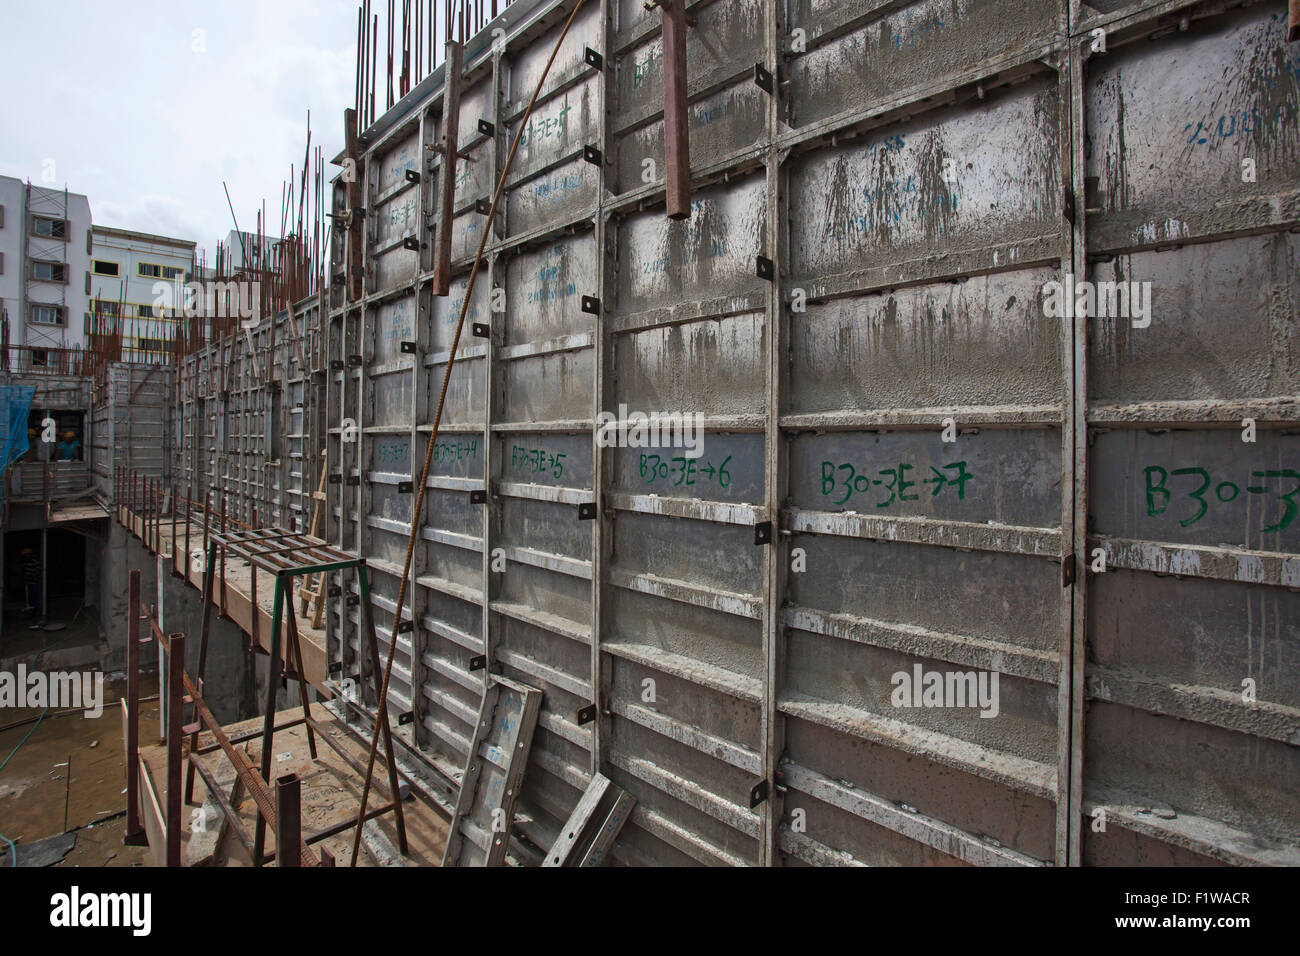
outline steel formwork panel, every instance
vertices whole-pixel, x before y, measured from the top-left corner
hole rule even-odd
[[[526,22],[468,64],[459,125],[451,296],[430,296],[434,188],[447,159],[428,150],[442,121],[441,89],[409,105],[366,148],[365,296],[332,303],[328,329],[331,541],[369,559],[378,609],[391,615],[415,499],[398,484],[417,479],[475,246],[491,230],[451,381],[413,555],[409,635],[399,635],[392,705],[415,713],[402,737],[454,789],[491,670],[544,692],[513,834],[521,861],[547,848],[597,770],[638,800],[610,855],[618,863],[1015,865],[1294,860],[1300,825],[1295,748],[1300,526],[1287,504],[1297,421],[1297,63],[1277,1],[1225,12],[1214,3],[1094,4],[1086,19],[1063,0],[939,3],[719,0],[691,5],[687,50],[693,197],[690,220],[665,220],[661,17],[632,0],[603,0],[580,13],[539,96],[494,222],[482,214],[559,27]],[[1098,281],[1151,281],[1153,325],[1050,315],[1044,287],[1067,272]],[[620,410],[701,413],[704,452],[600,445],[596,415]],[[998,676],[998,709],[897,706],[894,679],[915,669]],[[357,609],[333,601],[330,654],[350,671]],[[1238,493],[1199,506],[1193,470]],[[1244,417],[1258,420],[1257,441],[1241,442]],[[770,93],[755,82],[755,62],[773,77]],[[1243,182],[1241,159],[1255,159],[1258,176]]]

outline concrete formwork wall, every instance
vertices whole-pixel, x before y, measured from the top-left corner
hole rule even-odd
[[[451,296],[430,294],[442,89],[400,105],[364,136],[364,299],[349,303],[335,284],[327,334],[331,540],[366,557],[383,634],[393,614],[418,478],[474,248],[490,229],[433,456],[392,682],[392,708],[414,718],[397,733],[455,788],[487,675],[471,659],[545,691],[514,834],[521,859],[549,846],[593,771],[605,772],[639,799],[613,855],[624,864],[1055,864],[1290,860],[1300,828],[1297,444],[1298,46],[1285,44],[1285,4],[988,2],[718,2],[693,4],[687,40],[693,204],[689,221],[665,219],[661,15],[632,0],[589,0],[561,48],[520,147],[496,220],[481,215],[567,10],[546,3],[513,5],[496,51],[485,33],[469,45],[459,130]],[[1052,316],[1043,287],[1061,275],[1152,283],[1151,324]],[[595,416],[620,409],[704,414],[704,451],[601,447]],[[999,710],[894,706],[895,675],[916,669],[997,673]],[[332,602],[330,656],[358,674],[356,596]],[[755,62],[775,77],[769,92],[755,82]]]
[[[313,298],[258,324],[187,356],[181,363],[178,414],[179,449],[175,472],[179,491],[202,503],[210,492],[213,509],[219,513],[224,495],[228,519],[249,525],[311,528],[313,493],[321,474],[320,449],[324,425],[319,419],[323,397],[321,338],[318,301]]]
[[[93,408],[90,414],[90,434],[88,452],[97,485],[112,496],[115,468],[124,468],[138,475],[166,483],[170,479],[174,440],[172,400],[176,370],[162,365],[148,366],[113,362],[102,371],[103,379],[94,385]]]

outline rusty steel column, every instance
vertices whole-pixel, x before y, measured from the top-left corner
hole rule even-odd
[[[275,830],[276,845],[275,858],[277,867],[301,867],[301,798],[299,777],[294,772],[277,777],[277,818]]]
[[[126,740],[127,816],[123,843],[127,845],[139,845],[146,840],[139,813],[139,768],[138,751],[139,729],[139,627],[141,612],[141,572],[137,569],[130,572],[129,583],[128,617],[126,630],[127,652],[127,723]]]
[[[166,866],[178,868],[181,864],[182,810],[182,766],[184,759],[182,752],[183,716],[185,695],[184,680],[184,635],[180,631],[169,635],[167,659],[167,689],[168,711],[167,715],[166,816]]]
[[[346,299],[350,302],[356,301],[363,296],[362,250],[363,232],[361,211],[362,201],[362,161],[358,144],[357,117],[355,111],[345,110],[344,120],[345,132],[345,169],[347,188],[347,242],[345,259],[346,277]]]
[[[669,219],[685,219],[690,217],[691,189],[687,86],[686,29],[685,0],[662,0],[662,27],[665,149],[666,167],[666,212]]]
[[[433,295],[448,296],[450,287],[452,235],[461,87],[462,48],[459,43],[449,40],[446,45],[445,74],[445,88],[442,119],[441,164],[437,210],[437,236],[434,257]]]

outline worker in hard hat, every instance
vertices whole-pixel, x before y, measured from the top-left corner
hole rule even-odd
[[[21,550],[21,558],[27,598],[27,605],[24,610],[41,615],[42,599],[41,589],[42,569],[40,559],[32,548],[28,547]]]
[[[57,446],[57,461],[80,461],[81,444],[74,431],[68,430],[63,433],[62,439]]]

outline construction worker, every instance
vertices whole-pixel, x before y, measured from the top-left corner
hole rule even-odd
[[[22,549],[21,556],[26,589],[27,605],[24,610],[40,615],[42,611],[42,599],[41,586],[42,572],[41,561],[31,547]]]
[[[80,459],[81,444],[73,430],[64,431],[62,438],[57,447],[57,461],[76,461]]]

